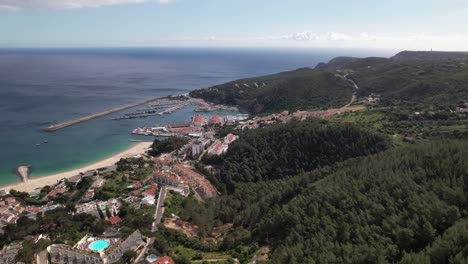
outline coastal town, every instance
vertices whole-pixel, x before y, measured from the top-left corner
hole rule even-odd
[[[134,263],[166,264],[175,263],[171,256],[163,255],[155,247],[154,236],[160,226],[181,231],[187,235],[195,235],[198,228],[174,215],[165,214],[166,196],[192,197],[200,202],[216,197],[219,193],[197,166],[202,158],[223,155],[238,138],[238,131],[246,129],[255,129],[275,123],[287,123],[293,120],[304,120],[309,117],[324,118],[361,109],[353,107],[326,110],[300,111],[292,112],[284,111],[280,113],[251,118],[246,114],[208,115],[211,111],[223,109],[227,107],[208,104],[199,99],[178,99],[152,101],[147,107],[128,114],[122,118],[148,117],[155,111],[175,111],[193,101],[201,105],[192,117],[190,122],[170,124],[164,126],[135,128],[131,134],[160,138],[184,138],[184,144],[168,152],[155,155],[149,147],[138,155],[120,159],[116,164],[82,172],[74,176],[61,179],[57,183],[37,188],[29,192],[2,189],[3,195],[0,199],[0,226],[4,233],[10,225],[32,220],[37,221],[45,217],[55,210],[60,210],[73,217],[82,216],[90,217],[101,224],[99,232],[85,232],[82,237],[59,244],[53,243],[46,229],[42,228],[28,237],[28,243],[43,244],[41,251],[33,251],[35,263],[119,263],[123,257]],[[0,251],[0,263],[10,263],[24,253],[23,244],[17,241],[11,242]],[[128,214],[129,210],[143,218],[143,224]],[[217,134],[223,126],[230,132],[224,135]],[[205,166],[202,171],[214,170],[211,166]],[[27,174],[23,170],[22,177],[27,181]],[[216,261],[228,261],[230,258],[221,258]]]

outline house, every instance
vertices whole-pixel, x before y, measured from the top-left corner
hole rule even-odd
[[[53,190],[48,193],[47,196],[49,198],[54,198],[59,195],[61,195],[66,192],[66,189],[62,188],[57,188]]]
[[[140,194],[140,190],[134,190],[129,193],[133,196],[138,196]]]
[[[156,164],[160,166],[165,166],[170,165],[175,162],[175,160],[171,158],[167,157],[158,157],[153,159],[155,163]]]
[[[202,153],[204,149],[204,148],[201,142],[197,142],[193,144],[192,143],[191,149],[191,153],[192,157],[194,157]]]
[[[83,264],[99,264],[104,263],[100,256],[95,254],[83,252],[84,251],[78,251],[70,246],[62,244],[54,244],[46,248],[50,256],[50,264],[66,264],[70,263]]]
[[[196,126],[202,126],[206,124],[205,118],[204,117],[200,115],[197,115],[193,117],[193,124]]]
[[[13,243],[9,245],[4,247],[0,252],[0,264],[4,264],[15,263],[14,260],[20,249],[22,249],[22,243],[18,242],[19,243]]]
[[[78,175],[68,178],[68,182],[74,184],[75,186],[80,182],[81,182],[83,176],[81,175]]]
[[[148,189],[143,192],[143,196],[155,196],[156,192],[155,189],[149,188],[151,189]]]
[[[10,205],[16,204],[16,198],[14,197],[7,197],[4,199],[7,204]]]
[[[171,185],[178,186],[180,182],[180,180],[178,177],[166,174],[165,172],[158,170],[156,170],[153,174],[154,179],[157,183],[167,185]]]
[[[216,115],[214,117],[213,115],[210,119],[210,123],[215,124],[221,124],[223,123],[223,119],[220,116]]]
[[[119,261],[122,257],[125,251],[130,250],[132,250],[136,251],[144,246],[145,244],[143,235],[141,234],[139,230],[136,230],[113,250],[108,254],[108,263],[114,263]]]
[[[167,256],[166,256],[159,258],[153,261],[154,262],[148,262],[151,264],[174,264],[174,262],[171,257]]]
[[[121,223],[122,222],[121,218],[117,216],[112,216],[114,217],[110,217],[108,220],[112,225],[116,225]]]
[[[154,205],[156,201],[155,196],[148,196],[144,197],[141,201],[141,204],[146,205]]]
[[[133,186],[136,190],[137,189],[143,187],[143,186],[142,182],[138,181],[134,183]]]
[[[82,202],[87,202],[91,201],[94,197],[95,196],[95,192],[94,189],[89,189],[85,194],[82,199]]]

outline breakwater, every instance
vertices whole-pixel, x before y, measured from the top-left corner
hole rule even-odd
[[[59,130],[76,124],[90,120],[117,112],[145,104],[164,98],[165,97],[156,97],[158,98],[153,98],[126,105],[94,114],[76,119],[69,121],[52,125],[46,128],[45,127],[45,131],[51,132]]]

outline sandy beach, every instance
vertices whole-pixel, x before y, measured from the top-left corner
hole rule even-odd
[[[95,163],[84,166],[80,168],[60,173],[49,175],[31,178],[26,182],[21,182],[5,186],[1,186],[0,189],[11,190],[9,189],[14,189],[19,191],[30,192],[47,185],[51,185],[57,183],[61,179],[65,178],[69,178],[77,175],[81,172],[85,172],[90,170],[94,170],[100,168],[113,165],[117,162],[122,158],[126,158],[134,156],[140,154],[144,153],[145,150],[151,146],[152,142],[141,142],[124,151],[105,159]]]

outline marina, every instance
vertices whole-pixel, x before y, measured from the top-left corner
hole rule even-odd
[[[144,118],[152,116],[156,116],[160,115],[169,114],[186,106],[190,104],[192,100],[162,100],[157,103],[149,104],[147,108],[138,109],[133,112],[122,115],[124,116],[114,118],[111,120],[120,120],[138,118]]]

